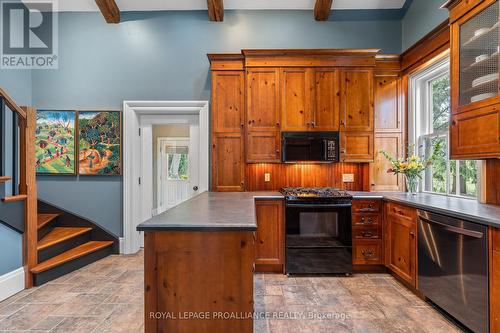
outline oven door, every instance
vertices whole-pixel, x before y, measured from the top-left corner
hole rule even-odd
[[[351,205],[347,204],[338,205],[320,204],[286,204],[286,226],[285,251],[286,262],[285,269],[287,274],[348,274],[352,273]]]

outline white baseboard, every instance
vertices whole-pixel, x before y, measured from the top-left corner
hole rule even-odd
[[[122,254],[124,253],[124,237],[120,237],[119,240],[119,253]]]
[[[22,267],[15,270],[0,276],[0,302],[25,289],[25,285],[24,268]]]

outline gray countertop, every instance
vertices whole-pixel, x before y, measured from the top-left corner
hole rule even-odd
[[[173,208],[142,223],[136,229],[140,231],[166,230],[219,231],[249,231],[256,230],[256,223],[254,201],[266,199],[280,199],[284,197],[278,192],[205,192]],[[419,193],[415,196],[400,192],[358,192],[352,191],[353,199],[379,199],[399,203],[417,208],[458,218],[473,222],[500,228],[500,206],[481,204],[475,200],[424,193]]]
[[[255,206],[253,201],[267,199],[281,199],[284,197],[278,192],[205,192],[181,204],[138,225],[137,230],[142,231],[165,231],[170,230],[183,231],[251,231],[256,230]]]
[[[485,225],[489,225],[500,228],[500,206],[479,203],[475,200],[427,193],[419,193],[414,196],[401,192],[350,192],[354,199],[383,199],[387,201],[395,202],[414,207],[418,209],[426,210],[437,213]]]

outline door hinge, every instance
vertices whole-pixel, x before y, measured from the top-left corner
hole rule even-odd
[[[138,180],[138,184],[141,185],[141,177],[139,177]]]
[[[141,128],[139,128],[138,131],[139,136],[141,136]]]

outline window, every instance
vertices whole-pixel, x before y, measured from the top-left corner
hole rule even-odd
[[[476,161],[458,161],[449,159],[449,140],[450,94],[449,60],[446,59],[411,77],[410,82],[410,95],[409,140],[417,149],[419,155],[428,157],[432,152],[432,147],[439,141],[441,145],[441,149],[435,162],[425,170],[421,184],[421,191],[450,195],[469,197],[477,197],[477,189],[478,169]]]
[[[189,147],[185,146],[177,146],[173,145],[171,146],[167,146],[166,153],[167,151],[167,180],[174,180],[185,181],[189,179],[188,170],[189,172]]]

